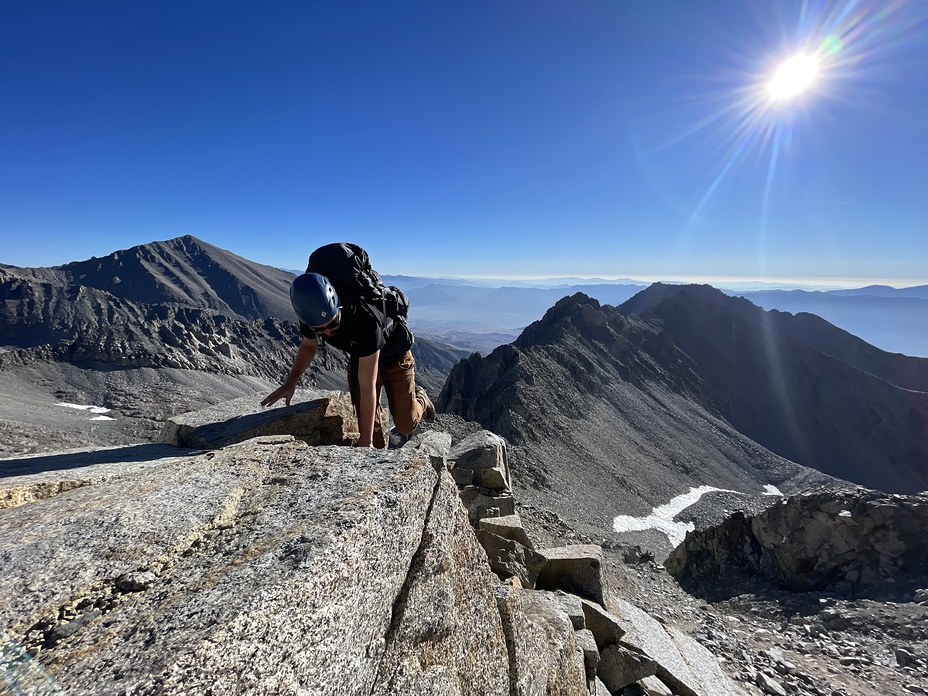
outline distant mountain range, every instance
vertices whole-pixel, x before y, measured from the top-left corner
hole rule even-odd
[[[631,280],[615,281],[569,278],[539,281],[473,281],[462,279],[444,279],[386,275],[384,281],[402,287],[412,299],[411,323],[426,334],[447,342],[487,354],[496,346],[515,340],[523,328],[540,318],[548,308],[561,298],[581,292],[605,304],[619,305],[649,285]],[[742,287],[757,284],[744,284],[720,289],[728,295],[747,298],[763,308],[790,312],[815,314],[886,351],[928,357],[928,286],[898,289],[877,285],[851,290],[814,291],[773,289],[746,290]]]
[[[817,315],[876,346],[888,351],[923,357],[928,356],[928,286],[897,289],[883,286],[870,286],[862,289],[813,292],[798,290],[737,293],[761,307],[796,313],[808,313]]]

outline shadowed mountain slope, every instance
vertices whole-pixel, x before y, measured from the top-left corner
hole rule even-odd
[[[675,345],[690,358],[693,370],[721,396],[721,415],[740,432],[782,456],[840,478],[889,492],[918,492],[928,488],[928,394],[924,391],[928,361],[883,352],[816,317],[765,311],[744,299],[732,298],[709,286],[670,286],[657,283],[617,308],[624,314],[635,314],[670,334]]]
[[[624,317],[613,307],[579,294],[561,300],[539,320],[528,327],[514,344],[499,347],[485,358],[474,355],[454,367],[439,398],[438,409],[458,414],[508,438],[514,445],[514,478],[525,486],[519,497],[560,516],[574,528],[602,538],[618,514],[643,515],[694,487],[708,485],[758,496],[769,483],[788,493],[832,481],[827,477],[776,456],[734,430],[718,414],[721,397],[697,374],[693,361],[675,346],[669,334],[635,317]]]

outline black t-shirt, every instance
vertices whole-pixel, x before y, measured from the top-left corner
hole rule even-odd
[[[372,313],[361,308],[349,305],[342,307],[340,325],[336,332],[330,336],[323,337],[326,343],[345,352],[352,357],[365,357],[373,354],[378,350],[383,349],[386,343],[384,330],[377,318]],[[318,338],[309,326],[300,322],[301,333],[309,339]]]
[[[322,339],[329,344],[345,352],[352,357],[364,357],[372,355],[378,350],[382,351],[381,358],[388,361],[404,354],[412,348],[415,338],[403,320],[394,320],[385,316],[376,309],[349,305],[341,307],[341,318],[339,327],[333,335]],[[306,337],[312,339],[318,338],[309,326],[299,322],[301,333]]]

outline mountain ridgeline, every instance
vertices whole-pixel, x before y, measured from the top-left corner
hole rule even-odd
[[[892,492],[918,492],[928,488],[928,359],[886,353],[812,315],[792,315],[775,311],[766,312],[745,300],[731,298],[708,286],[671,286],[655,284],[618,307],[623,314],[635,314],[662,327],[692,360],[695,372],[723,398],[721,415],[743,434],[786,458],[862,485]]]
[[[247,260],[189,235],[119,251],[107,256],[48,268],[20,268],[0,265],[0,345],[21,350],[7,361],[25,362],[52,359],[95,370],[168,367],[238,375],[254,375],[275,381],[285,374],[299,339],[289,299],[289,286],[294,274]],[[462,353],[419,339],[415,348],[425,383],[437,392],[447,372]],[[342,380],[344,360],[325,351],[309,374],[321,386],[334,386]]]
[[[630,509],[642,514],[693,487],[707,485],[751,495],[772,484],[785,494],[813,487],[842,486],[835,478],[894,492],[913,492],[928,489],[928,395],[919,389],[928,361],[884,353],[817,318],[771,313],[705,286],[669,286],[656,284],[617,308],[579,294],[562,299],[512,344],[498,348],[487,357],[471,356],[453,369],[439,399],[439,408],[478,422],[510,439],[524,455],[517,465],[518,479],[545,491],[566,518],[579,506],[601,511],[600,525]]]

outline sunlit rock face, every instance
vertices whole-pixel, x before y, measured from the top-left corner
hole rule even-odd
[[[494,434],[478,430],[452,445],[451,433],[425,430],[399,449],[381,451],[306,444],[307,411],[299,405],[277,411],[275,429],[294,433],[259,436],[233,445],[211,440],[209,452],[157,445],[62,453],[20,462],[22,474],[0,479],[0,623],[6,632],[0,675],[26,692],[83,694],[290,693],[460,696],[582,696],[596,692],[605,678],[616,690],[651,677],[651,688],[717,696],[742,694],[707,650],[606,591],[603,549],[593,544],[531,550],[533,544],[518,515],[501,504],[513,499],[508,489],[480,489],[486,505],[468,510],[468,491],[489,471],[506,471],[507,443]],[[203,428],[228,425],[221,409],[208,409],[177,420]],[[506,555],[516,545],[528,551],[537,566],[531,574],[510,554],[507,563],[494,563],[493,554]],[[632,653],[649,669],[629,672],[605,657]],[[470,474],[466,486],[457,484],[459,465]]]
[[[427,456],[412,450],[384,453],[337,447],[315,448],[284,436],[253,440],[205,454],[176,449],[172,456],[107,469],[105,476],[94,476],[93,465],[68,475],[87,484],[5,509],[0,517],[0,620],[13,639],[36,652],[44,668],[70,694],[131,693],[413,693],[508,694],[509,658],[493,591],[494,581],[447,470],[436,471]]]

